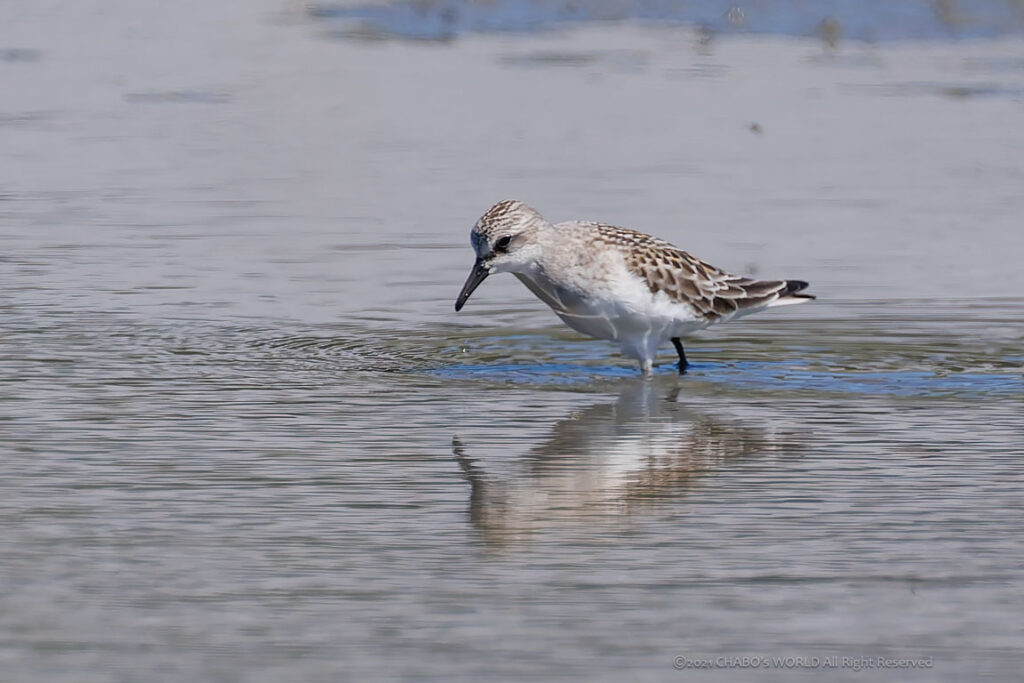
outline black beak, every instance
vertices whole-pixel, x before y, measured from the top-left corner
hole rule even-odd
[[[470,274],[456,300],[455,305],[456,312],[460,311],[474,290],[486,279],[489,274],[489,268],[480,257],[476,259]]]

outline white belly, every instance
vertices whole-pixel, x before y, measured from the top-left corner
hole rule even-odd
[[[564,323],[574,330],[592,337],[618,342],[624,354],[641,360],[652,359],[658,348],[673,337],[681,336],[708,326],[706,321],[698,319],[690,307],[670,301],[664,294],[653,295],[640,281],[620,287],[614,292],[603,292],[599,295],[584,295],[526,275],[515,274],[536,296],[549,305]]]

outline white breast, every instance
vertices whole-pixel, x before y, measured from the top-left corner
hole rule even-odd
[[[639,359],[652,358],[658,348],[672,337],[688,333],[705,326],[706,322],[698,319],[692,308],[672,301],[662,293],[652,294],[646,284],[627,270],[623,262],[618,268],[614,262],[595,279],[593,271],[588,273],[590,281],[587,288],[579,287],[582,273],[567,273],[568,277],[552,279],[543,271],[516,275],[536,296],[549,305],[556,314],[571,328],[585,335],[618,342],[624,354]]]

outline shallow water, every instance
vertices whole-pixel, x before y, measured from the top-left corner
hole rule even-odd
[[[1024,665],[1024,497],[1024,285],[1021,41],[823,47],[814,41],[743,37],[706,44],[689,27],[594,26],[563,34],[470,37],[446,45],[340,40],[331,23],[277,3],[24,7],[0,22],[0,53],[32,57],[0,60],[0,155],[0,409],[0,666],[10,681],[511,679],[662,680],[684,676],[672,664],[757,656],[819,659],[717,671],[730,680],[817,679],[826,657],[847,657],[828,673],[837,680],[1010,680]],[[669,348],[648,382],[607,343],[579,339],[511,278],[489,278],[458,316],[451,306],[472,260],[466,232],[487,205],[507,195],[528,200],[554,219],[599,218],[654,232],[727,269],[810,280],[819,300],[709,330],[686,342],[693,369],[679,378]],[[860,671],[864,657],[908,659],[929,667]]]

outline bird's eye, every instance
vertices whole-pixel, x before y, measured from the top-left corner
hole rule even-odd
[[[513,237],[506,235],[497,240],[494,246],[494,251],[499,252],[506,252],[512,238]]]

